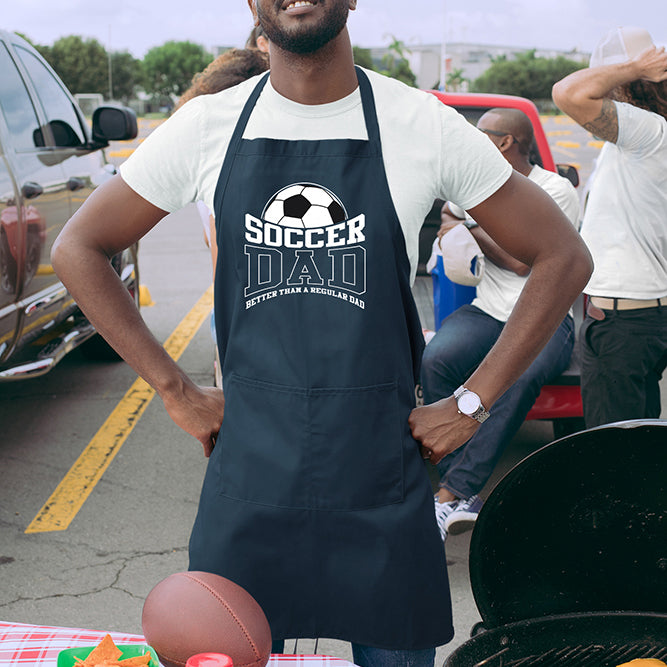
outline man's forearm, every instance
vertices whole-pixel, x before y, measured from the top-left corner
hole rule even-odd
[[[103,253],[71,243],[66,238],[55,246],[53,257],[54,268],[88,319],[125,361],[159,393],[168,391],[171,386],[181,381],[179,369],[147,327],[127,290]]]
[[[590,277],[590,258],[586,252],[576,252],[570,257],[557,256],[534,263],[531,273],[502,333],[495,345],[466,384],[486,400],[485,406],[489,407],[520,377],[551,337]]]

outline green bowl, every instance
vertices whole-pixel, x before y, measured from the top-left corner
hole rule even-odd
[[[57,667],[75,667],[77,663],[75,659],[85,660],[95,647],[95,646],[82,647],[67,649],[60,652],[57,659]],[[159,661],[157,655],[153,649],[146,645],[135,644],[137,645],[117,645],[117,648],[123,652],[119,660],[140,656],[149,651],[151,657],[149,663],[149,667],[159,667]]]

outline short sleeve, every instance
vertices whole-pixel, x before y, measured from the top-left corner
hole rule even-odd
[[[509,178],[512,172],[512,167],[488,138],[473,126],[460,114],[450,107],[441,104],[441,144],[440,198],[453,202],[465,210],[475,207],[497,191]]]
[[[653,113],[626,103],[615,102],[619,126],[618,137],[616,143],[617,147],[626,152],[632,153],[641,158],[652,153],[663,145],[665,141],[665,133],[667,129],[667,124],[663,118]]]
[[[201,148],[200,139],[202,135],[200,129],[200,100],[195,98],[178,110],[174,115],[153,131],[125,162],[120,167],[121,177],[134,191],[157,207],[168,212],[175,211],[198,198],[198,189],[196,178],[199,172]]]

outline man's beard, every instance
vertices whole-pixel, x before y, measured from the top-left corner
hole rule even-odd
[[[326,13],[322,20],[308,28],[298,27],[291,31],[284,31],[273,18],[268,16],[258,7],[258,15],[260,23],[270,41],[284,51],[300,55],[310,54],[316,52],[338,36],[346,25],[349,12],[348,3],[338,0],[330,3],[331,9]]]

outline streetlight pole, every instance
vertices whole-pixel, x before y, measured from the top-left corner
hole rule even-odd
[[[442,9],[443,21],[442,26],[443,30],[441,48],[440,80],[439,85],[439,90],[446,91],[447,47],[447,0],[442,0]]]
[[[109,96],[109,101],[113,100],[113,92],[112,69],[112,63],[111,40],[111,25],[109,25],[108,56],[108,82],[109,88],[108,92]]]

